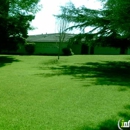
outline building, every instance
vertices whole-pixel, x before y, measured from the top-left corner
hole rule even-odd
[[[72,37],[73,37],[74,34],[66,34],[62,35],[58,33],[55,33],[51,34],[47,34],[33,35],[29,36],[26,41],[28,42],[26,43],[35,43],[35,50],[34,54],[50,55],[57,55],[60,49],[60,54],[63,54],[62,49],[67,47],[68,45],[68,40]],[[25,52],[24,48],[22,47],[20,48],[22,49],[17,51],[21,52],[23,52],[21,51]],[[60,44],[60,48],[59,50],[59,46]],[[61,42],[60,40],[61,38]]]
[[[119,55],[120,53],[120,49],[118,48],[109,47],[105,47],[99,46],[91,47],[84,43],[86,42],[83,39],[81,43],[73,43],[70,45],[68,41],[70,41],[68,40],[76,35],[74,34],[66,34],[62,37],[64,37],[64,41],[63,39],[60,45],[60,52],[61,56],[63,54],[62,49],[68,47],[68,44],[72,51],[75,53],[73,54],[82,55],[94,54],[97,55]],[[34,54],[39,55],[57,55],[59,51],[59,49],[60,37],[61,37],[59,33],[54,33],[50,34],[44,34],[36,35],[32,35],[27,38],[27,43],[35,43],[35,50]],[[23,46],[21,46],[19,50],[17,52],[22,54],[26,54],[25,47]],[[126,52],[126,54],[130,54],[130,50],[129,48]]]

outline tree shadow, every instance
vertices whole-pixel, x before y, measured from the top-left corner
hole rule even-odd
[[[95,126],[95,127],[88,124],[89,125],[85,125],[81,127],[76,128],[75,130],[119,130],[118,125],[118,121],[122,119],[126,122],[128,122],[130,119],[130,105],[125,105],[123,110],[122,111],[122,112],[117,113],[117,114],[119,118],[119,120],[117,117],[113,119],[109,119],[102,122],[101,122]],[[130,128],[126,128],[126,129],[130,129]]]
[[[20,61],[15,58],[11,56],[0,56],[0,67],[3,67],[14,62],[18,62]]]
[[[104,120],[106,121],[99,123],[96,127],[90,126],[86,126],[88,125],[81,127],[74,129],[76,130],[119,130],[117,123],[118,125],[118,121],[116,120],[108,119],[110,120]]]
[[[125,91],[126,89],[125,87],[130,87],[130,62],[114,61],[106,61],[104,62],[91,62],[78,64],[72,65],[60,65],[60,64],[49,66],[48,70],[49,69],[53,70],[52,71],[51,73],[41,73],[37,75],[39,75],[46,76],[44,77],[49,77],[57,75],[58,76],[63,75],[67,75],[71,76],[80,80],[84,80],[88,78],[94,79],[94,81],[93,83],[97,85],[117,85],[124,86],[124,87],[119,90],[121,91]]]
[[[114,118],[116,119],[109,119],[104,121],[100,123],[95,127],[89,125],[85,125],[81,127],[74,129],[77,130],[119,130],[118,125],[118,121],[122,119],[127,122],[130,120],[130,105],[125,105],[123,111],[124,112],[119,112],[118,115],[119,119]],[[126,129],[130,129],[130,128],[126,128]]]
[[[130,120],[130,105],[126,105],[125,104],[124,109],[123,111],[118,113],[119,116],[123,119],[127,121]]]

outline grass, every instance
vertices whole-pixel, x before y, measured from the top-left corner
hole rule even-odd
[[[127,55],[108,55],[110,56],[102,55],[92,55],[80,56],[76,55],[78,56],[63,57],[57,62],[57,57],[53,56],[0,56],[0,130],[118,130],[117,123],[119,119],[125,119],[127,122],[130,118],[130,61],[130,57]]]

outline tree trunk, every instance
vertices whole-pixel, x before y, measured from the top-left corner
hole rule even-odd
[[[58,54],[58,61],[60,58],[60,51],[61,45],[60,47],[61,43],[60,41],[59,43]]]
[[[8,26],[7,28],[8,24],[8,20],[9,8],[9,0],[0,0],[0,51],[4,49],[6,49],[6,47],[8,40]]]

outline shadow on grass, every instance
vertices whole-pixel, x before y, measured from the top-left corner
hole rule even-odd
[[[119,130],[119,129],[117,125],[118,121],[114,120],[116,121],[112,120],[107,120],[103,122],[101,122],[101,123],[96,126],[98,127],[92,127],[94,126],[89,127],[91,126],[86,126],[80,127],[74,130]]]
[[[128,122],[130,119],[130,105],[126,105],[126,107],[125,105],[123,111],[118,113],[118,115],[119,119],[109,119],[102,122],[96,125],[98,126],[94,127],[92,126],[90,127],[89,125],[85,125],[81,127],[74,129],[77,130],[119,130],[118,125],[118,121],[122,119],[126,122]],[[122,128],[122,130],[126,130],[130,129],[130,128]],[[121,126],[121,123],[120,124]]]
[[[124,110],[123,111],[118,113],[118,115],[122,118],[120,119],[124,119],[126,121],[130,120],[130,105],[126,105],[125,107],[124,105]]]
[[[117,85],[130,87],[130,62],[114,61],[115,62],[108,61],[104,61],[106,62],[91,62],[78,64],[72,65],[64,65],[56,64],[54,67],[53,65],[48,68],[52,70],[52,73],[45,74],[43,73],[37,75],[39,75],[46,76],[44,77],[49,77],[57,75],[59,76],[62,75],[70,75],[75,78],[77,78],[81,80],[84,80],[88,78],[94,79],[94,81],[93,83],[97,85]],[[127,89],[125,88],[121,88],[120,91],[124,91]]]
[[[0,67],[3,67],[14,62],[18,62],[20,61],[11,56],[0,56]]]

